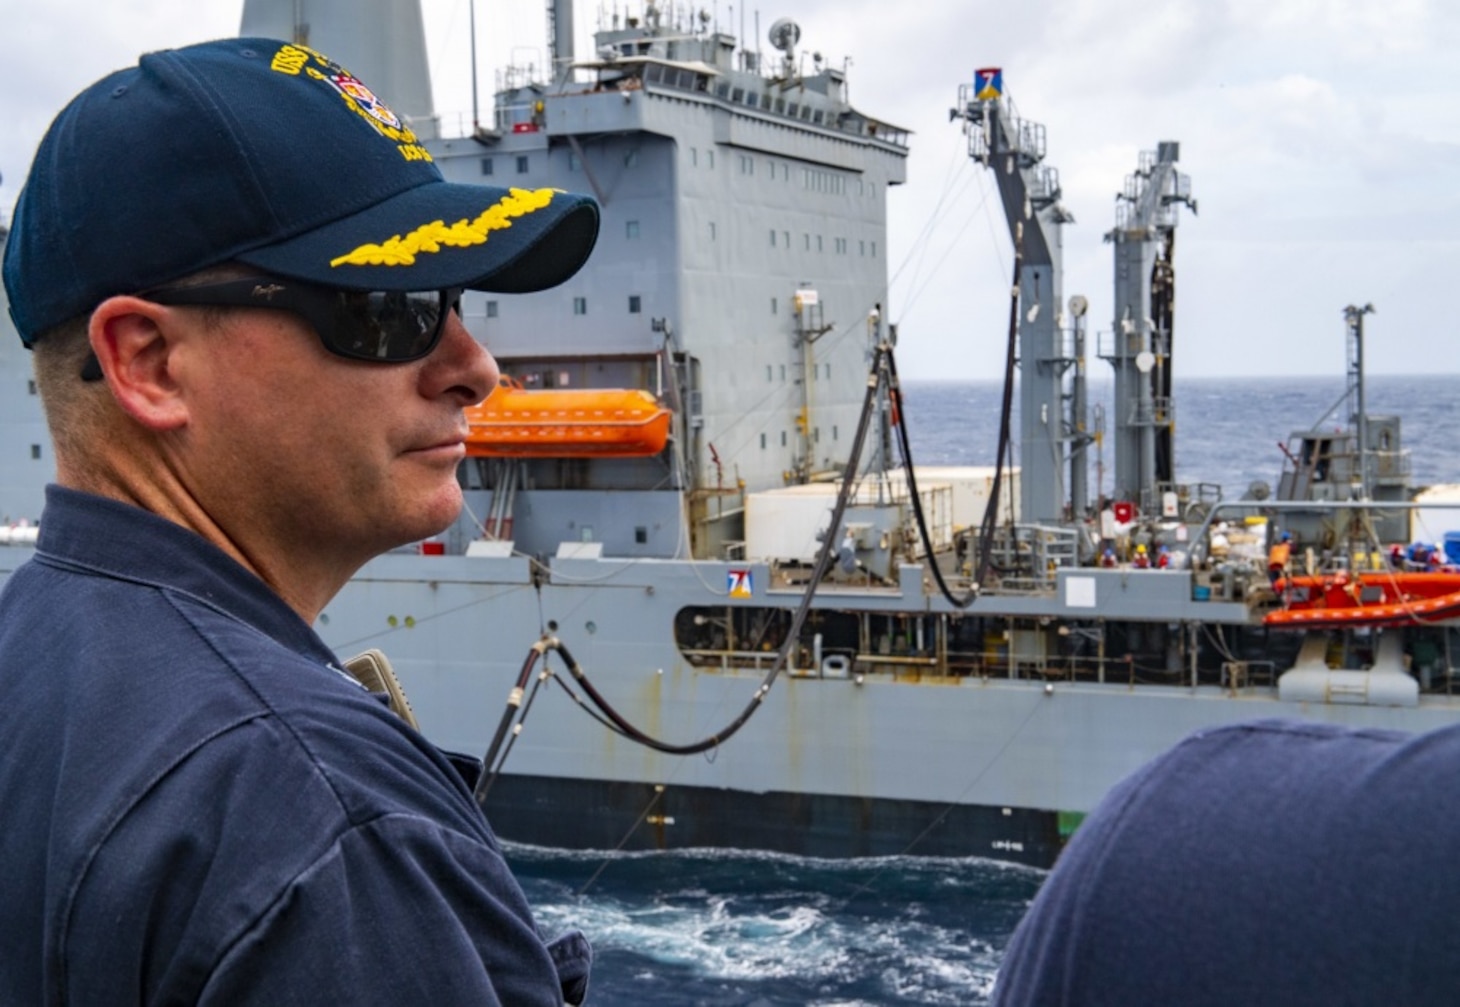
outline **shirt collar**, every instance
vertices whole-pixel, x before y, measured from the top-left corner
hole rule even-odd
[[[290,649],[333,667],[339,660],[311,628],[263,580],[196,533],[145,510],[115,500],[50,484],[38,535],[38,555],[91,573],[183,593],[254,627]]]

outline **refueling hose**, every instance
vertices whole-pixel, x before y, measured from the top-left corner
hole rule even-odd
[[[685,744],[672,744],[650,736],[629,723],[598,691],[569,651],[557,637],[545,636],[533,645],[525,660],[484,760],[484,769],[475,789],[475,798],[483,805],[512,745],[502,748],[510,732],[515,742],[531,702],[526,690],[535,665],[551,651],[557,652],[592,704],[603,714],[602,718],[584,705],[586,711],[619,735],[664,754],[695,755],[713,749],[732,737],[757,711],[784,668],[801,632],[816,589],[830,568],[839,530],[856,481],[862,450],[876,405],[877,390],[886,382],[899,414],[899,443],[917,525],[937,583],[950,604],[965,609],[976,597],[976,589],[960,600],[951,594],[937,565],[915,481],[891,346],[886,343],[877,345],[867,383],[867,390],[844,477],[810,578],[775,661],[741,713],[719,731],[697,741]],[[511,724],[520,709],[521,717],[515,730]]]

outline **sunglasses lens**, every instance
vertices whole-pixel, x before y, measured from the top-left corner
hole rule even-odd
[[[383,361],[406,361],[424,356],[433,348],[443,328],[443,314],[450,307],[440,291],[423,292],[337,292],[334,301],[334,323],[325,338],[332,350],[352,358]]]

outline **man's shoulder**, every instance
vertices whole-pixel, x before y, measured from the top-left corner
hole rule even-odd
[[[1419,958],[1415,934],[1446,934],[1460,888],[1455,872],[1438,869],[1460,841],[1460,817],[1451,798],[1453,767],[1460,754],[1460,725],[1417,735],[1316,723],[1271,721],[1226,726],[1196,733],[1118,784],[1076,833],[1012,940],[999,980],[997,1003],[1121,1002],[1433,1002],[1415,994],[1427,986],[1449,990],[1460,980],[1460,947],[1448,936],[1434,946],[1443,952]],[[1294,960],[1343,963],[1324,974],[1292,969]],[[1200,972],[1218,977],[1202,993],[1191,982]]]
[[[1245,767],[1260,771],[1273,768],[1271,760],[1281,759],[1298,769],[1322,770],[1331,758],[1378,759],[1414,739],[1413,733],[1375,728],[1358,728],[1329,723],[1291,719],[1264,719],[1224,725],[1195,731],[1166,752],[1150,761],[1141,772],[1148,776],[1173,773],[1178,769],[1184,774],[1221,767],[1229,771]],[[1438,742],[1460,745],[1460,733],[1441,731],[1434,735]]]
[[[1380,810],[1417,795],[1431,795],[1446,786],[1440,768],[1460,760],[1460,724],[1417,736],[1401,732],[1295,720],[1265,720],[1219,727],[1196,732],[1131,775],[1109,793],[1088,824],[1107,838],[1133,830],[1157,842],[1169,837],[1202,849],[1229,834],[1263,835],[1273,842],[1292,841],[1316,820]]]

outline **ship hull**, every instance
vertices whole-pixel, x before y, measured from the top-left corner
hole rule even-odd
[[[639,849],[727,846],[828,856],[919,855],[982,856],[1044,866],[1052,862],[1069,830],[1124,776],[1195,730],[1247,720],[1282,717],[1414,732],[1460,720],[1460,699],[1427,692],[1411,707],[1282,701],[1275,683],[1190,684],[1181,670],[1165,684],[1078,680],[1055,668],[1005,677],[896,670],[827,677],[814,668],[793,668],[779,678],[743,729],[703,755],[679,756],[656,752],[612,732],[579,709],[583,693],[557,658],[548,657],[553,680],[533,678],[520,733],[511,744],[486,806],[494,827],[506,839],[568,848]],[[676,612],[701,604],[724,604],[725,564],[614,559],[558,560],[551,574],[534,579],[525,558],[387,556],[369,565],[326,611],[320,631],[342,656],[373,645],[391,656],[427,735],[444,748],[479,756],[486,752],[526,654],[542,633],[562,639],[602,695],[636,728],[670,743],[685,744],[719,733],[752,699],[774,654],[760,668],[707,666],[687,660],[673,631]],[[857,597],[858,605],[883,604],[890,616],[931,607],[919,579],[907,582],[909,596]],[[1168,597],[1184,573],[1125,573],[1127,593],[1149,590]],[[794,607],[799,595],[769,592],[746,601]],[[849,596],[832,591],[817,606],[850,605]],[[1180,605],[1169,610],[1192,618],[1201,609]]]

